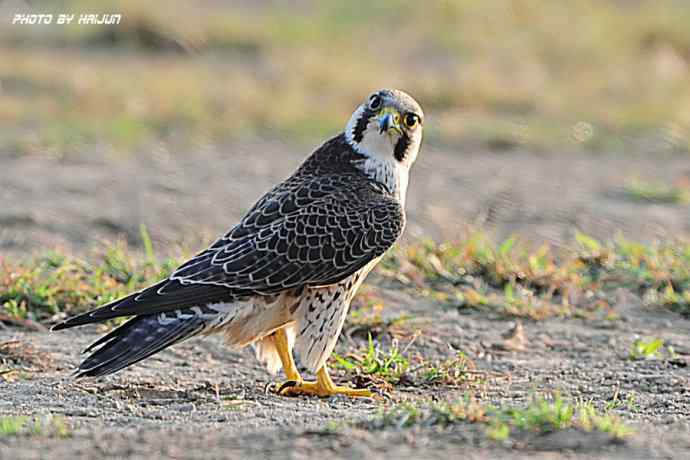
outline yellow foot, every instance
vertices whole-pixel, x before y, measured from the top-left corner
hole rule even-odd
[[[323,366],[317,372],[317,380],[314,382],[307,382],[300,380],[288,380],[279,386],[276,393],[285,396],[294,396],[303,395],[323,397],[328,397],[336,395],[344,395],[350,397],[371,397],[375,395],[367,389],[354,389],[347,387],[336,385],[330,377],[325,366]]]
[[[375,395],[367,389],[355,389],[343,386],[335,385],[323,385],[321,381],[317,380],[316,382],[292,381],[289,380],[284,382],[277,388],[276,393],[283,396],[298,396],[302,395],[322,397],[328,397],[338,395],[344,395],[350,397],[372,397]]]

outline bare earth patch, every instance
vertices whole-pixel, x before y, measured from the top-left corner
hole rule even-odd
[[[98,336],[91,328],[72,333],[38,333],[7,329],[0,332],[0,343],[17,342],[39,352],[43,359],[18,377],[0,384],[3,396],[0,406],[1,416],[58,417],[67,428],[67,437],[47,434],[0,436],[4,458],[34,458],[49,450],[54,458],[117,457],[128,455],[138,458],[162,455],[198,458],[301,458],[325,449],[335,458],[361,457],[376,458],[419,458],[420,452],[432,459],[464,454],[474,458],[584,458],[605,451],[607,458],[682,458],[690,454],[689,339],[686,333],[690,322],[670,313],[645,311],[633,294],[620,303],[621,320],[597,323],[574,319],[521,323],[526,349],[511,350],[502,345],[516,327],[513,322],[438,306],[422,299],[383,287],[377,290],[385,305],[385,315],[428,318],[423,333],[399,340],[406,356],[434,362],[452,357],[461,349],[484,374],[484,379],[449,385],[424,384],[412,369],[383,399],[369,400],[282,398],[266,392],[264,387],[274,380],[255,361],[250,351],[231,352],[218,340],[195,340],[182,344],[120,374],[97,381],[74,381],[67,377],[79,360],[78,351]],[[634,432],[620,440],[605,433],[568,429],[541,433],[517,432],[502,440],[493,440],[484,425],[461,422],[450,426],[383,427],[381,431],[361,428],[379,416],[381,410],[406,402],[423,406],[434,401],[460,401],[472,393],[479,403],[501,407],[525,407],[535,395],[558,395],[569,402],[589,401],[598,409],[623,420]],[[673,356],[632,360],[628,355],[637,337],[660,337],[675,351]],[[342,337],[336,353],[344,355],[350,350],[366,347],[365,339]],[[352,372],[341,370],[336,375],[345,381],[355,378]],[[379,336],[383,349],[391,346],[391,335]]]
[[[293,171],[316,145],[287,145],[266,141],[244,142],[238,144],[176,148],[156,144],[131,155],[115,154],[95,148],[60,159],[31,155],[15,157],[0,153],[0,168],[5,172],[0,183],[0,249],[3,255],[25,258],[27,254],[59,246],[77,254],[103,240],[125,237],[131,243],[140,244],[140,224],[148,229],[158,252],[172,253],[179,244],[197,248],[227,230],[266,190]],[[643,147],[626,152],[594,153],[566,148],[563,152],[535,153],[521,150],[491,151],[464,148],[453,149],[425,146],[413,170],[407,207],[409,220],[406,239],[430,238],[449,241],[462,236],[468,226],[487,231],[500,241],[514,234],[538,244],[547,241],[558,244],[572,241],[577,230],[607,241],[619,232],[629,238],[644,241],[690,237],[687,203],[639,199],[625,191],[631,182],[669,184],[690,182],[687,153],[650,153]]]

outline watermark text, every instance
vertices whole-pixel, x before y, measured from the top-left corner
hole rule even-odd
[[[122,14],[90,14],[86,13],[78,14],[67,14],[63,13],[59,14],[42,13],[38,14],[28,13],[17,13],[13,15],[12,24],[23,25],[49,25],[53,24],[62,25],[69,25],[74,23],[80,25],[119,25],[122,19]]]

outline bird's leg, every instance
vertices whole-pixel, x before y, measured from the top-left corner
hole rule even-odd
[[[288,396],[306,395],[322,397],[327,397],[337,395],[343,395],[353,397],[372,397],[373,393],[366,389],[355,389],[343,386],[336,385],[332,380],[328,373],[326,366],[324,364],[317,372],[317,380],[314,382],[286,382],[278,388],[277,393],[281,395]]]
[[[274,334],[276,349],[280,357],[287,380],[278,386],[277,393],[285,396],[308,395],[326,397],[340,394],[353,397],[370,397],[373,395],[369,390],[363,389],[353,389],[348,387],[336,385],[332,380],[325,365],[317,371],[317,380],[314,382],[305,382],[297,369],[291,352],[289,348],[288,339],[284,329],[279,329]]]
[[[274,333],[274,338],[277,352],[278,352],[283,368],[285,374],[288,382],[294,382],[301,383],[303,380],[296,366],[291,352],[289,346],[287,336],[283,327]]]

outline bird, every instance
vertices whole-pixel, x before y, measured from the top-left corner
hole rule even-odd
[[[93,343],[83,353],[89,353],[74,372],[75,377],[99,377],[114,373],[194,336],[223,334],[227,345],[234,348],[253,346],[257,358],[273,376],[282,368],[287,380],[276,385],[276,393],[281,396],[352,397],[372,397],[371,390],[335,384],[327,371],[327,363],[342,329],[353,297],[367,275],[402,235],[406,220],[405,207],[410,171],[421,147],[424,115],[420,105],[407,93],[394,89],[381,89],[370,94],[354,111],[342,132],[326,141],[309,155],[293,174],[263,195],[237,224],[210,246],[179,266],[165,279],[100,307],[67,319],[51,328],[55,331],[122,317],[131,318]],[[315,374],[315,380],[304,380],[296,364],[292,352],[297,353],[303,368]]]

